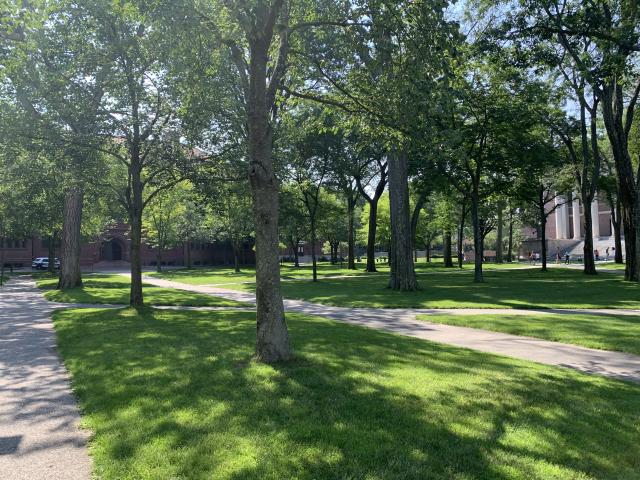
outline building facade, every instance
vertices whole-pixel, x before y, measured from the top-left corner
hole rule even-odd
[[[127,266],[130,261],[130,253],[129,226],[125,224],[118,224],[107,230],[104,234],[92,241],[83,243],[81,249],[80,262],[83,269],[95,269]],[[233,265],[234,261],[234,254],[232,246],[226,242],[209,243],[205,242],[185,242],[174,248],[163,250],[161,258],[161,264],[167,266],[185,266],[189,264],[196,266]],[[17,240],[8,239],[0,243],[0,255],[7,267],[29,267],[33,259],[39,257],[47,257],[49,253],[49,245],[47,240],[35,236],[29,239]],[[158,250],[143,242],[141,252],[143,266],[156,266],[158,257]],[[255,264],[255,257],[252,244],[246,243],[240,253],[240,264]],[[57,244],[55,248],[56,256],[60,256]]]

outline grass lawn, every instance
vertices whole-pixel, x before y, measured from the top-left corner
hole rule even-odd
[[[255,316],[244,312],[146,311],[122,310],[70,310],[55,312],[54,319],[61,353],[71,373],[73,387],[79,399],[85,425],[95,433],[90,447],[97,477],[105,479],[447,479],[545,479],[640,479],[640,386],[566,370],[441,345],[301,315],[289,315],[289,327],[298,358],[288,364],[268,366],[249,361],[255,336]]]
[[[123,276],[114,274],[110,275],[97,274],[83,275],[83,287],[70,289],[64,291],[54,290],[59,279],[41,275],[37,281],[37,287],[50,290],[45,293],[45,297],[51,301],[66,303],[129,304],[130,280]],[[235,301],[207,295],[174,289],[143,285],[144,298],[146,303],[152,305],[177,305],[200,306],[241,306],[246,305]]]
[[[552,314],[525,315],[423,315],[418,317],[425,321],[487,330],[534,337],[599,349],[619,351],[640,355],[640,316],[608,315],[564,314],[560,315]]]
[[[232,285],[244,283],[251,284],[255,282],[255,270],[250,267],[243,268],[241,273],[235,273],[233,268],[225,267],[179,269],[167,270],[160,273],[150,272],[144,274],[159,278],[197,285],[228,285],[232,288],[249,288],[240,286],[231,287]],[[376,276],[376,274],[369,274],[364,271],[365,263],[359,263],[356,270],[348,270],[345,265],[333,265],[326,263],[319,263],[318,268],[318,276]],[[462,274],[473,271],[473,265],[465,264],[462,271],[458,269],[453,270],[444,268],[441,260],[435,260],[430,263],[416,263],[416,271],[419,276],[437,272],[457,273]],[[281,265],[281,278],[285,280],[306,279],[312,279],[312,266],[305,264],[296,268],[289,264]],[[520,269],[529,267],[528,264],[511,263],[513,264],[485,264],[486,269],[491,270]],[[379,276],[386,278],[389,272],[388,263],[378,263]]]

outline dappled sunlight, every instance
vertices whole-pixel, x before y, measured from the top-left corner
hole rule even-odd
[[[192,471],[207,478],[335,478],[336,472],[345,477],[424,479],[427,473],[435,478],[607,478],[613,473],[632,473],[637,466],[640,417],[633,405],[640,402],[640,388],[629,384],[392,335],[386,333],[293,314],[287,316],[297,358],[285,364],[272,366],[252,362],[254,315],[238,312],[186,312],[147,310],[141,315],[128,310],[56,313],[61,350],[72,373],[88,424],[96,433],[92,448],[103,478],[165,475],[190,478]]]

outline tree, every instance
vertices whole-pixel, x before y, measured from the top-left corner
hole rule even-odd
[[[279,214],[280,235],[283,243],[289,247],[293,254],[295,267],[299,267],[299,246],[303,240],[307,237],[309,230],[307,218],[304,212],[304,208],[297,186],[290,184],[285,184],[282,188],[280,194],[281,199],[280,202],[281,207]]]
[[[318,221],[318,229],[320,237],[326,240],[330,248],[330,259],[332,264],[338,263],[339,250],[341,243],[347,241],[349,237],[348,215],[347,214],[348,205],[345,205],[338,196],[328,191],[322,193],[320,208],[320,217]]]
[[[162,256],[164,251],[177,246],[181,239],[179,230],[181,218],[186,214],[188,189],[185,185],[179,184],[170,189],[165,190],[156,195],[148,205],[144,212],[142,220],[142,228],[144,237],[147,244],[156,249],[156,268],[159,273],[162,269]]]

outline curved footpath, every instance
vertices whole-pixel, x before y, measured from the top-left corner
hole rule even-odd
[[[298,300],[284,300],[286,311],[329,318],[351,324],[373,328],[422,339],[550,365],[571,368],[584,372],[640,383],[640,356],[617,352],[593,349],[535,338],[421,321],[416,319],[417,314],[457,314],[506,314],[529,315],[533,313],[551,314],[591,313],[595,314],[640,315],[639,310],[603,309],[584,309],[576,310],[554,309],[529,310],[517,309],[384,309],[333,307]],[[255,295],[249,292],[232,290],[216,287],[192,285],[145,276],[144,282],[155,286],[179,289],[222,297],[243,302],[255,302]]]
[[[52,310],[62,307],[69,308],[69,304],[58,304],[46,301],[32,278],[14,278],[0,289],[0,478],[15,480],[83,480],[90,477],[91,465],[86,446],[89,432],[77,428],[80,418],[75,399],[70,389],[69,376],[56,351],[56,340],[51,318]]]

